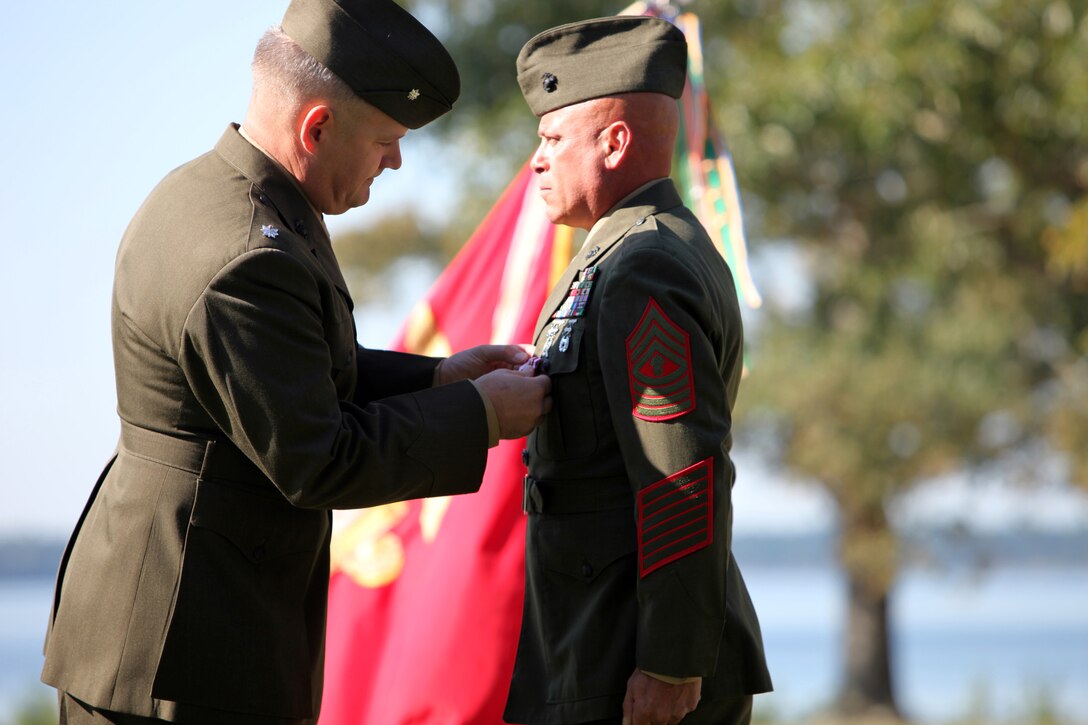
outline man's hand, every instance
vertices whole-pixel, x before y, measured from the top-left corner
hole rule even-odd
[[[494,409],[499,425],[499,438],[504,439],[513,439],[525,436],[540,423],[552,406],[550,395],[551,381],[546,375],[536,374],[531,370],[520,372],[499,368],[476,379],[475,384],[486,394]]]
[[[520,345],[481,345],[456,353],[441,361],[434,384],[441,385],[468,379],[474,380],[491,371],[501,369],[513,370],[529,359],[529,355]]]
[[[701,694],[701,678],[680,684],[670,684],[646,674],[637,668],[628,681],[627,690],[623,705],[623,725],[673,725],[679,722],[698,705]]]

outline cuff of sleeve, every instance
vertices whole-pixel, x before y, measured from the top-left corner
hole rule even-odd
[[[641,670],[645,675],[669,684],[685,684],[701,680],[701,677],[697,676],[687,677],[674,677],[655,673],[644,670]]]
[[[488,448],[498,445],[500,434],[499,425],[496,412],[490,399],[476,381],[472,379],[472,383],[480,396],[484,406],[487,420],[488,432]],[[437,378],[437,368],[436,370],[436,380]],[[440,362],[439,367],[442,367]]]

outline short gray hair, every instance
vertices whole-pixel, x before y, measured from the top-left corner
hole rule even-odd
[[[281,26],[274,26],[265,32],[257,44],[252,63],[255,91],[271,93],[294,105],[319,97],[325,97],[330,100],[343,101],[354,99],[356,95],[347,84],[307,52],[284,32]]]

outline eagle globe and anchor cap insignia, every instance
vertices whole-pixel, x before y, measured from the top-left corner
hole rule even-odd
[[[656,301],[651,297],[641,319],[626,340],[628,370],[633,414],[636,418],[652,422],[660,422],[676,418],[694,410],[696,406],[693,382],[689,335],[668,317]]]

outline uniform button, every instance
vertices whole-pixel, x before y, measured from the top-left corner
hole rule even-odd
[[[521,453],[521,457],[524,465],[529,466],[529,452],[528,448],[524,448]]]
[[[594,571],[592,565],[587,561],[589,560],[584,560],[582,564],[581,571],[583,577],[587,579],[591,578]]]
[[[304,237],[308,237],[308,229],[304,219],[296,219],[295,222],[295,229],[298,233]]]
[[[266,205],[270,202],[268,198],[264,193],[259,193],[258,198],[259,202]]]

